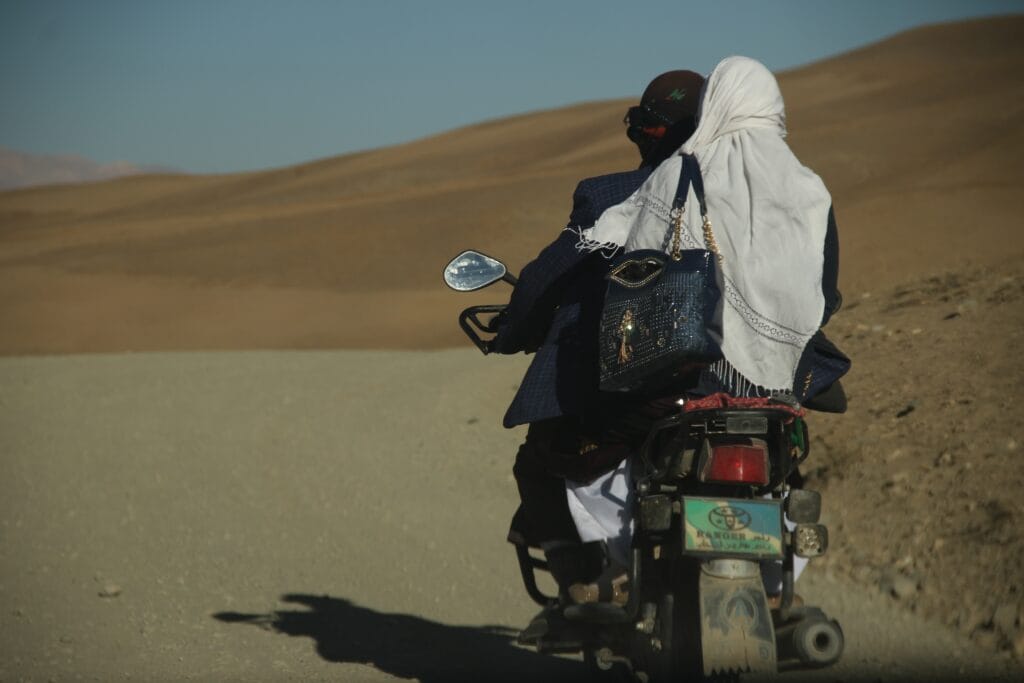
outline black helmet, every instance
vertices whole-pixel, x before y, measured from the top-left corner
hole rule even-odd
[[[699,74],[686,70],[676,70],[664,73],[652,80],[641,97],[639,105],[630,108],[623,119],[627,129],[627,135],[639,148],[645,164],[656,164],[665,158],[688,139],[695,129],[701,91],[705,79]]]

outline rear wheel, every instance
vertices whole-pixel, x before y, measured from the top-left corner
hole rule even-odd
[[[701,636],[698,586],[699,582],[699,567],[697,563],[680,560],[674,565],[670,582],[671,591],[664,594],[660,600],[655,632],[661,647],[650,651],[647,670],[650,683],[677,683],[681,681],[705,681],[711,683],[734,683],[739,680],[739,674],[717,674],[710,676],[704,676],[701,652]]]

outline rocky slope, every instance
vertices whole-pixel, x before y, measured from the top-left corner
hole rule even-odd
[[[1024,545],[1018,528],[1024,518],[1024,454],[1021,380],[1024,376],[1024,269],[1018,266],[942,273],[928,278],[908,280],[898,287],[860,292],[829,324],[828,333],[855,361],[846,385],[851,407],[846,415],[813,417],[814,449],[807,465],[810,484],[823,490],[835,541],[826,564],[833,570],[885,593],[910,610],[958,629],[986,648],[1024,654]]]

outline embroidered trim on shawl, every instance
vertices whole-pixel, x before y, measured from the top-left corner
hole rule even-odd
[[[765,338],[799,348],[803,347],[814,332],[804,333],[789,328],[761,314],[750,305],[738,290],[733,281],[723,270],[722,274],[725,285],[727,299],[733,309],[755,331]],[[706,249],[705,245],[697,240],[688,229],[682,232],[682,238],[688,247],[695,249]]]

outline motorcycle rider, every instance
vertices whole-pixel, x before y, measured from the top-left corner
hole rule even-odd
[[[693,132],[704,78],[693,71],[679,70],[662,73],[647,85],[637,105],[629,108],[624,119],[627,137],[636,145],[642,159],[638,169],[585,179],[576,188],[567,228],[522,271],[506,311],[500,316],[492,348],[500,353],[535,352],[534,358],[503,420],[505,428],[529,423],[527,436],[517,455],[514,471],[522,503],[514,526],[545,553],[551,571],[563,595],[577,603],[602,598],[624,604],[629,589],[624,569],[609,566],[601,543],[582,543],[567,506],[565,480],[587,481],[612,468],[627,455],[639,430],[629,428],[629,414],[641,422],[653,420],[658,412],[645,406],[631,413],[621,398],[602,396],[597,387],[597,331],[608,259],[576,249],[580,229],[593,225],[604,210],[627,199]]]

